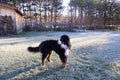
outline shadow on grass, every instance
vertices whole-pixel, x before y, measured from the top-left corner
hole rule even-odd
[[[55,72],[58,71],[62,69],[62,67],[59,66],[58,67],[54,67],[54,68],[49,68],[49,70],[44,70],[45,68],[43,68],[43,71],[37,74],[37,75],[32,75],[31,77],[25,77],[19,80],[34,80],[35,79],[36,80],[36,79],[44,78],[48,76],[51,75],[51,72],[53,76]],[[15,77],[16,76],[24,72],[30,71],[31,69],[35,69],[36,67],[41,67],[41,65],[40,64],[33,65],[29,67],[25,67],[24,69],[18,69],[18,70],[12,72],[9,72],[9,73],[5,73],[6,74],[0,75],[0,80],[9,80]],[[41,68],[42,69],[42,68]],[[15,80],[16,80],[16,79]],[[18,80],[18,79],[17,79]]]
[[[57,77],[55,76],[58,76],[57,73],[58,72],[62,70],[62,67],[60,66],[55,66],[57,67],[50,68],[47,70],[45,70],[35,75],[30,76],[30,77],[20,79],[23,80],[41,80],[39,79],[46,80],[51,80]],[[50,76],[51,76],[51,77],[50,78]]]
[[[16,76],[17,75],[21,74],[20,73],[29,71],[29,70],[34,68],[38,66],[40,66],[40,64],[37,64],[29,67],[27,67],[23,69],[19,69],[15,71],[3,74],[4,75],[0,75],[0,80],[5,80],[10,79]]]

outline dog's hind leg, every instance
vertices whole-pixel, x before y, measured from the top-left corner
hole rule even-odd
[[[45,67],[45,60],[47,56],[48,55],[43,53],[42,56],[42,66]]]
[[[48,55],[47,58],[48,61],[51,62],[52,62],[50,58],[51,54],[52,54],[52,50],[51,50]]]

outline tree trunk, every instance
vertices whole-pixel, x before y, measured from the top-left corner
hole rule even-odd
[[[77,7],[75,5],[75,12],[74,17],[75,15],[74,21],[75,26],[76,24],[76,19],[77,11]]]
[[[53,16],[53,10],[51,10],[51,23],[50,28],[52,28],[53,24],[52,18]]]
[[[46,27],[47,15],[46,16],[47,12],[45,8],[44,19],[44,27]]]
[[[82,25],[83,21],[82,22],[83,18],[83,8],[81,8],[79,9],[80,15],[80,29],[82,29]]]
[[[55,7],[54,16],[54,28],[56,28],[56,24],[57,16],[57,7]]]
[[[71,7],[71,12],[70,10],[71,13],[71,17],[70,22],[71,24],[70,25],[71,29],[74,25],[73,24],[73,11]]]

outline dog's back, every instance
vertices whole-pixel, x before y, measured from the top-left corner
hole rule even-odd
[[[39,46],[35,47],[28,47],[28,51],[33,52],[42,52],[42,53],[49,50],[54,50],[57,46],[58,48],[57,41],[58,40],[45,40],[47,41],[43,41]]]

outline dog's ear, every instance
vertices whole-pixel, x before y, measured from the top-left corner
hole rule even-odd
[[[69,43],[69,48],[70,50],[72,46],[70,42]]]

